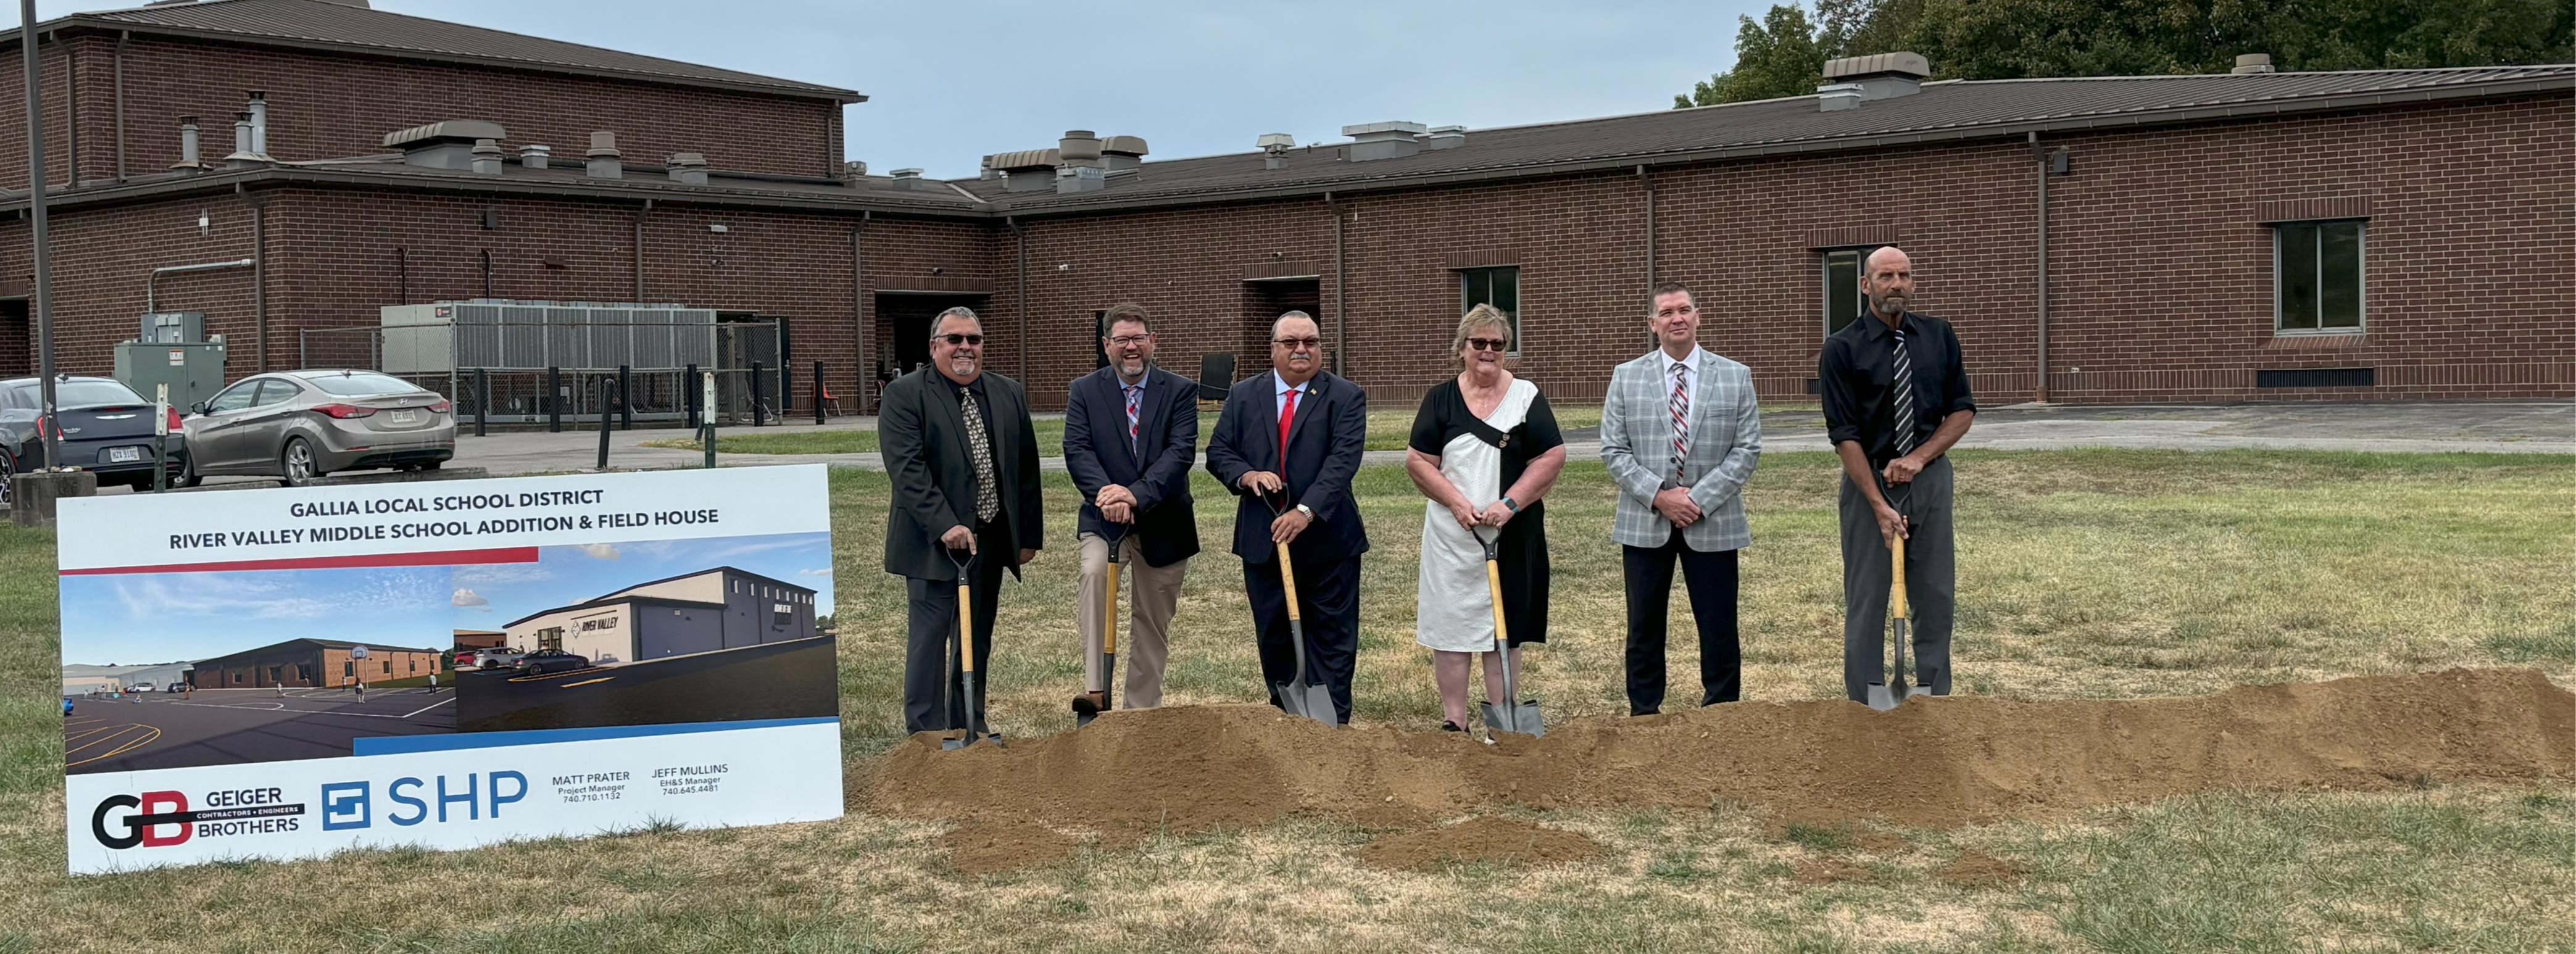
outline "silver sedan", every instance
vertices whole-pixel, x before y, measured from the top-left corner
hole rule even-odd
[[[434,469],[453,457],[456,431],[449,400],[412,383],[374,371],[333,369],[278,372],[245,378],[192,409],[187,421],[188,470],[181,485],[191,487],[207,476],[248,475],[281,477],[289,486],[301,486],[331,472],[359,469]]]

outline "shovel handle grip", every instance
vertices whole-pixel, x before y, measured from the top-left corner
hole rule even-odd
[[[1901,535],[1890,538],[1891,568],[1890,612],[1897,618],[1908,618],[1907,591],[1905,569],[1906,539]]]
[[[1278,562],[1285,598],[1287,616],[1292,623],[1300,622],[1299,601],[1290,561],[1289,545],[1284,542],[1276,544]]]

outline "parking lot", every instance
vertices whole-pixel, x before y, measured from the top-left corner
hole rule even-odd
[[[658,660],[527,676],[508,670],[460,673],[455,724],[461,732],[601,727],[829,716],[837,714],[838,698],[833,639],[822,637]]]
[[[375,689],[360,695],[344,688],[199,690],[191,694],[137,693],[113,699],[74,697],[75,711],[64,718],[66,771],[74,774],[351,756],[353,740],[360,737],[446,733],[456,731],[456,697],[452,687]]]

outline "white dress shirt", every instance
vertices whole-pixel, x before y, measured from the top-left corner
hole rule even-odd
[[[1682,381],[1692,404],[1690,411],[1694,419],[1699,416],[1698,400],[1700,368],[1708,353],[1695,344],[1687,358],[1677,361],[1658,348],[1663,392],[1669,402],[1676,363],[1684,365]]]

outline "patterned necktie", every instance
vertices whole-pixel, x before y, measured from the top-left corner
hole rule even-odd
[[[1896,450],[1900,456],[1909,453],[1915,446],[1914,396],[1909,353],[1901,326],[1894,334],[1894,407]]]
[[[967,434],[969,451],[977,476],[976,512],[980,522],[992,521],[1000,508],[991,442],[979,407],[970,388],[960,386],[959,397]]]
[[[1143,386],[1141,382],[1137,384],[1124,386],[1125,398],[1125,410],[1130,441],[1131,454],[1138,450],[1138,439],[1141,393]]]
[[[1673,450],[1674,472],[1677,479],[1681,476],[1688,455],[1690,426],[1689,421],[1690,397],[1687,386],[1687,364],[1676,361],[1672,366],[1674,386],[1667,401],[1673,425]]]
[[[1291,427],[1296,411],[1296,401],[1301,389],[1291,388],[1286,394],[1278,424],[1279,428],[1279,448],[1278,463],[1284,476],[1288,441]]]

